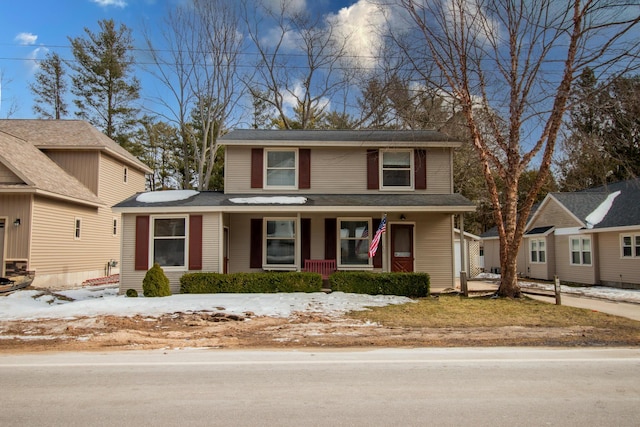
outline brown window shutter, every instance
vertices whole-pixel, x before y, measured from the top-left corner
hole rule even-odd
[[[250,268],[262,268],[262,232],[263,220],[260,218],[252,218],[250,228]]]
[[[426,164],[426,150],[417,149],[414,154],[415,184],[415,189],[427,189]]]
[[[251,151],[251,188],[263,188],[263,170],[264,166],[263,159],[263,148],[253,148]]]
[[[381,237],[377,252],[373,258],[373,268],[382,268],[382,252],[383,238]],[[372,218],[372,230],[371,237],[374,236],[380,224],[381,220],[380,218]]]
[[[150,220],[149,216],[136,216],[135,252],[135,270],[149,270],[149,231]]]
[[[301,253],[302,265],[304,268],[304,261],[311,258],[311,218],[301,218]]]
[[[367,152],[367,189],[379,189],[379,151],[375,149],[368,149]]]
[[[202,231],[203,219],[202,215],[191,215],[189,218],[189,270],[202,270]]]
[[[299,149],[298,154],[298,165],[299,169],[298,186],[299,189],[307,189],[311,188],[311,164],[311,149]]]
[[[337,222],[336,218],[325,218],[325,260],[337,260],[336,256],[337,236]]]

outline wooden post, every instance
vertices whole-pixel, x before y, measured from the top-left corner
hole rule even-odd
[[[557,275],[555,275],[554,278],[554,285],[555,293],[556,305],[561,305],[561,290],[560,281]]]

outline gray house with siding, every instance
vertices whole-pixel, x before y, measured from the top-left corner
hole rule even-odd
[[[178,292],[181,274],[196,271],[224,272],[301,271],[312,261],[329,262],[338,270],[429,272],[433,286],[451,287],[455,279],[454,234],[454,217],[475,210],[474,204],[460,195],[453,193],[452,151],[462,143],[436,131],[319,131],[235,130],[220,139],[225,148],[225,183],[224,192],[169,192],[139,194],[114,205],[114,210],[122,215],[123,241],[121,264],[121,292],[131,288],[139,291],[146,272],[156,261],[162,266],[170,280],[173,292]],[[370,242],[384,217],[387,231],[383,235],[380,248],[372,259],[367,255]]]
[[[523,243],[518,254],[518,271],[521,276],[544,280],[552,280],[556,274],[561,281],[587,285],[601,285],[625,288],[640,288],[640,180],[629,180],[583,191],[568,193],[549,193],[535,210],[528,221]],[[485,267],[489,271],[499,268],[499,242],[494,229],[482,235]]]
[[[120,215],[111,211],[111,205],[145,189],[145,174],[151,171],[132,155],[87,122],[75,120],[0,120],[0,277],[23,275],[26,271],[35,272],[33,286],[60,288],[80,285],[85,280],[118,272],[120,255]]]

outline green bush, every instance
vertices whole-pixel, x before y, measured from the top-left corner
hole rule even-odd
[[[340,271],[331,275],[329,279],[332,291],[339,291],[349,293],[358,293],[374,295],[394,295],[412,297],[424,297],[429,295],[430,278],[428,274],[424,273],[384,273],[362,272],[348,272]]]
[[[238,273],[230,274],[208,273],[186,273],[180,279],[180,293],[265,293],[288,292],[320,292],[322,287],[322,279],[321,274],[305,272],[266,272],[264,273]]]
[[[158,263],[155,263],[152,268],[148,270],[143,280],[143,295],[146,297],[158,297],[169,296],[171,295],[169,278],[168,279],[163,270]]]
[[[126,296],[129,297],[138,297],[138,292],[134,289],[128,289],[126,292]]]

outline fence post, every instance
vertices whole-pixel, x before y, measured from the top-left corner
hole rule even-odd
[[[561,290],[560,281],[557,275],[555,275],[554,278],[554,285],[555,293],[556,305],[561,305]]]

